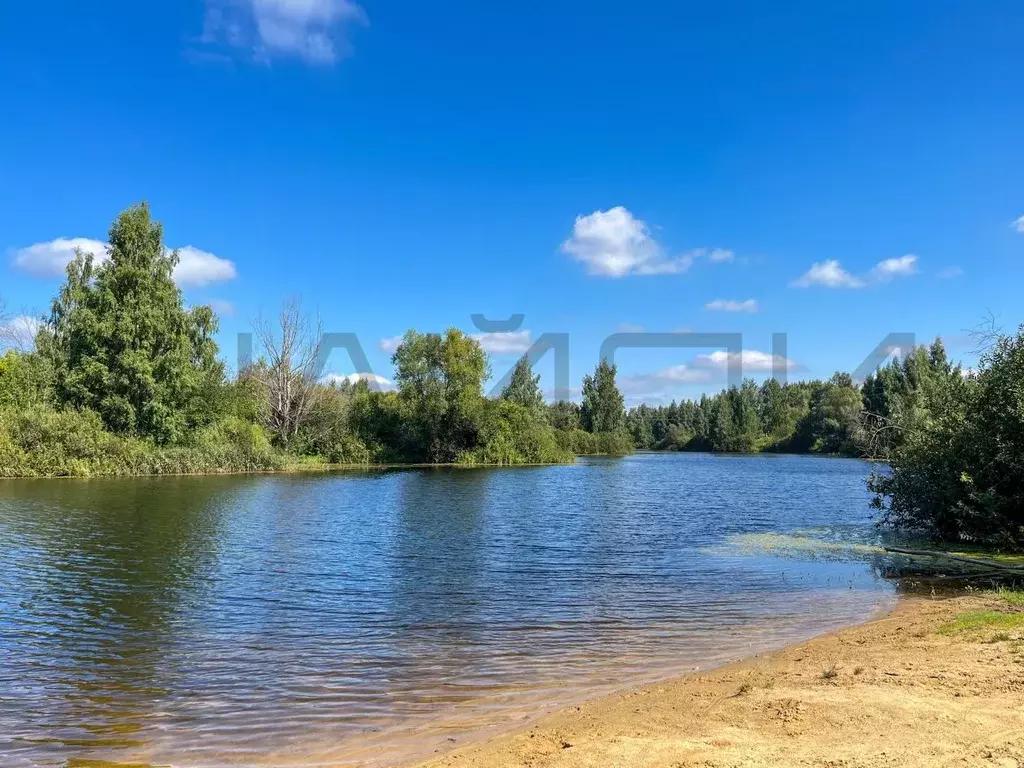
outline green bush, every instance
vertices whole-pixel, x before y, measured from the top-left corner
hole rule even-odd
[[[1001,336],[980,361],[979,374],[965,379],[959,376],[949,379],[933,398],[943,405],[927,418],[917,418],[902,432],[900,441],[892,450],[889,472],[875,473],[869,485],[876,494],[873,504],[884,511],[883,521],[897,528],[941,540],[967,542],[1009,550],[1024,550],[1024,327],[1014,336]]]
[[[573,454],[559,446],[554,432],[541,417],[538,410],[507,399],[485,402],[478,438],[480,442],[475,449],[461,453],[457,463],[469,465],[483,464],[500,465],[516,465],[572,462]]]
[[[598,455],[620,456],[630,455],[633,451],[634,447],[632,436],[627,432],[622,430],[611,432],[602,432],[597,434],[597,450]]]
[[[343,434],[338,436],[323,455],[326,460],[332,464],[367,465],[375,462],[375,454],[359,438],[351,434]]]
[[[91,411],[57,410],[43,406],[34,406],[24,410],[0,409],[0,477],[178,474],[255,471],[282,468],[286,462],[272,450],[264,428],[236,418],[230,418],[201,430],[189,446],[161,447],[148,440],[115,435],[106,431],[99,415]]]
[[[577,428],[555,430],[556,442],[560,448],[576,456],[593,455],[598,453],[598,441],[596,435],[577,427]]]
[[[52,380],[52,371],[48,365],[40,356],[30,353],[21,353],[9,349],[4,355],[0,356],[0,408],[24,409],[33,405],[51,402],[53,397]]]
[[[591,433],[579,428],[566,430],[557,430],[555,434],[557,443],[560,448],[571,453],[576,456],[595,455],[624,456],[632,453],[634,449],[634,443],[632,435],[624,429],[609,432]]]

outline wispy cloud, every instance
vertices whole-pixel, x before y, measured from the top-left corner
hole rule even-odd
[[[756,313],[760,309],[758,301],[754,299],[749,299],[741,301],[721,299],[717,299],[705,304],[705,309],[709,311],[718,311],[736,313]]]
[[[771,372],[775,370],[797,370],[801,368],[800,364],[793,360],[781,356],[754,350],[743,350],[739,353],[729,353],[723,350],[718,350],[709,354],[699,356],[691,363],[694,367],[720,371],[726,370],[731,362],[739,362],[744,372],[755,373]]]
[[[106,261],[108,257],[107,244],[88,238],[57,238],[53,240],[12,250],[12,260],[15,267],[33,276],[47,278],[62,277],[68,264],[74,259],[76,249],[93,255],[97,264]],[[237,271],[233,262],[192,246],[185,246],[178,249],[179,263],[173,274],[174,281],[181,287],[203,287],[214,283],[232,280],[237,277]]]
[[[520,331],[481,333],[473,334],[472,338],[479,342],[484,351],[493,354],[522,354],[528,351],[532,343],[530,330],[522,330]]]
[[[1016,232],[1024,234],[1024,216],[1021,216],[1012,223],[1011,225]]]
[[[277,57],[292,57],[317,65],[331,65],[350,52],[346,34],[351,24],[366,24],[366,16],[362,8],[351,0],[206,0],[206,10],[200,43],[208,48],[225,48],[245,51],[256,60],[268,61]]]
[[[219,315],[228,316],[232,316],[236,313],[236,309],[232,303],[226,300],[213,298],[205,302],[213,311]]]
[[[859,288],[864,287],[865,283],[848,272],[843,268],[838,260],[828,260],[823,262],[814,263],[806,273],[791,284],[796,287],[822,286],[832,288]]]
[[[747,350],[731,354],[722,349],[709,354],[699,355],[689,363],[672,366],[653,372],[622,376],[619,383],[623,393],[635,400],[650,396],[657,399],[678,394],[680,386],[723,382],[731,362],[738,363],[742,375],[747,375],[799,370],[803,367],[795,361],[781,356],[755,350]]]
[[[645,330],[644,326],[637,324],[625,322],[617,325],[616,331],[622,333],[641,333]]]
[[[896,277],[914,275],[917,271],[917,265],[918,257],[912,254],[908,254],[900,257],[886,259],[876,265],[871,272],[871,276],[877,281],[882,282],[886,282]]]
[[[390,337],[382,338],[378,343],[379,348],[384,352],[390,354],[394,353],[395,351],[401,343],[403,338],[402,335],[397,335]]]
[[[838,260],[830,260],[814,263],[807,272],[790,284],[795,287],[807,287],[818,286],[832,288],[860,289],[872,284],[888,282],[897,277],[903,277],[916,274],[917,270],[918,257],[912,253],[904,256],[886,259],[878,263],[865,275],[857,276],[844,269]]]
[[[697,249],[678,255],[671,255],[652,235],[647,223],[637,218],[622,205],[603,211],[599,210],[590,214],[577,216],[571,236],[561,244],[561,251],[585,265],[589,274],[617,278],[633,275],[654,275],[677,274],[685,272],[700,258],[715,263],[732,261],[735,257],[732,251],[721,249]]]
[[[964,272],[963,268],[959,266],[950,266],[944,268],[937,273],[937,276],[942,279],[950,279],[962,276]]]

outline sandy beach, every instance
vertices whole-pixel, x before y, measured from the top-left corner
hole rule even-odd
[[[1024,766],[1024,609],[991,594],[943,599],[907,598],[885,617],[775,652],[681,679],[601,698],[541,719],[529,727],[446,753],[420,765],[424,768],[612,767],[653,768],[768,766],[826,766],[830,768],[879,768],[890,766]]]

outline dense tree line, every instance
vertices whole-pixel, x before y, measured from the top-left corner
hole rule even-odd
[[[624,427],[625,413],[612,366],[602,362],[583,382],[583,404],[567,406],[572,419],[559,420],[566,403],[548,409],[527,359],[519,360],[501,397],[489,399],[482,392],[491,370],[488,358],[478,342],[455,328],[440,334],[408,332],[393,355],[397,391],[376,391],[363,381],[332,383],[320,379],[320,328],[302,315],[297,303],[286,303],[277,322],[258,321],[255,326],[259,347],[258,358],[232,378],[227,376],[214,339],[219,325],[209,306],[187,308],[172,276],[179,254],[164,247],[162,228],[143,203],[122,213],[110,228],[107,258],[99,262],[92,253],[77,253],[31,351],[8,349],[0,359],[0,476],[118,474],[261,470],[306,464],[395,462],[477,464],[563,463],[582,453],[624,453],[633,448]]]
[[[625,423],[637,449],[731,452],[774,452],[831,454],[886,459],[901,442],[906,429],[943,406],[941,395],[948,383],[962,380],[959,369],[950,365],[941,342],[937,339],[928,350],[919,348],[879,369],[858,387],[847,373],[837,373],[828,380],[802,381],[784,384],[770,378],[759,385],[751,379],[717,394],[663,406],[640,405],[628,411]]]

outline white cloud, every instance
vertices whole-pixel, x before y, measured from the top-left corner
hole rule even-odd
[[[369,385],[370,389],[382,391],[393,389],[394,385],[392,381],[380,375],[371,373],[355,373],[346,375],[344,374],[331,373],[323,377],[322,381],[327,384],[331,384],[340,385],[344,383],[355,384],[361,382],[365,382]]]
[[[93,254],[95,263],[102,263],[108,259],[107,244],[88,238],[58,238],[51,241],[39,243],[13,251],[13,263],[15,267],[29,274],[39,277],[63,277],[67,264],[74,259],[76,249]],[[178,248],[180,261],[173,274],[174,281],[181,287],[203,287],[213,283],[231,280],[238,276],[234,263],[192,246]]]
[[[528,329],[523,331],[497,332],[472,334],[472,338],[479,342],[484,351],[494,354],[522,354],[528,351],[531,345],[531,333]]]
[[[740,312],[755,313],[759,311],[759,303],[754,299],[750,299],[742,301],[717,299],[705,304],[705,309],[709,311],[719,311],[739,313]]]
[[[705,259],[712,263],[732,262],[736,257],[732,251],[720,248],[698,248],[677,256],[670,256],[661,244],[654,239],[646,222],[636,218],[622,205],[604,211],[598,210],[588,215],[577,215],[571,237],[561,244],[561,250],[585,265],[589,274],[618,278],[630,275],[676,274],[685,272],[699,259]]]
[[[867,275],[857,276],[845,271],[838,260],[827,260],[823,262],[814,263],[806,273],[790,284],[797,287],[822,286],[832,288],[863,288],[873,283],[885,283],[897,277],[909,276],[917,273],[918,257],[912,253],[903,256],[886,259],[875,265]]]
[[[74,259],[76,248],[93,255],[96,261],[104,261],[107,256],[107,246],[103,242],[86,238],[58,238],[48,242],[39,243],[23,248],[14,250],[13,255],[14,266],[27,273],[37,277],[59,277],[64,275],[66,266]]]
[[[203,287],[213,283],[234,280],[237,276],[237,271],[233,262],[218,257],[210,253],[191,246],[185,246],[178,249],[179,262],[173,274],[175,282],[182,287]]]
[[[1024,216],[1022,216],[1017,219],[1010,225],[1014,228],[1016,232],[1024,234]]]
[[[863,281],[844,270],[838,260],[828,260],[823,262],[814,263],[809,270],[791,285],[798,287],[808,287],[818,285],[833,288],[860,288],[866,285]]]
[[[772,373],[777,370],[792,371],[802,369],[801,365],[795,361],[776,355],[755,350],[744,350],[738,355],[719,350],[712,353],[698,356],[689,363],[669,367],[655,372],[620,376],[620,388],[624,394],[634,400],[645,397],[666,398],[678,391],[680,386],[722,382],[728,370],[729,362],[738,358],[741,365],[741,375]]]
[[[401,335],[394,336],[381,339],[378,343],[379,347],[382,351],[390,354],[394,352],[401,343],[403,338]]]
[[[207,45],[222,45],[251,51],[255,59],[266,60],[276,57],[297,57],[309,63],[321,65],[332,64],[348,52],[345,30],[353,23],[366,23],[364,10],[352,0],[206,0],[207,6],[201,42]]]
[[[683,385],[708,383],[717,377],[713,370],[694,368],[689,365],[681,364],[649,373],[644,373],[621,376],[618,383],[621,390],[626,396],[635,396],[659,394]]]
[[[617,332],[626,333],[641,333],[645,331],[644,326],[638,324],[628,323],[621,323],[616,327]]]
[[[886,282],[896,277],[914,275],[917,271],[917,265],[918,257],[912,254],[899,257],[886,259],[880,262],[872,269],[871,274],[876,281],[882,282]]]
[[[0,324],[0,348],[12,348],[20,350],[28,350],[34,347],[36,335],[43,324],[39,318],[26,315],[21,315],[12,318],[6,322]]]
[[[951,266],[944,268],[938,272],[937,276],[942,279],[950,279],[958,277],[964,274],[963,268],[958,266]]]
[[[685,272],[692,264],[694,258],[689,255],[673,258],[668,257],[661,245],[652,238],[647,223],[635,218],[625,207],[620,206],[604,211],[599,210],[589,215],[581,215],[576,218],[571,237],[562,244],[561,250],[585,265],[590,274],[612,277],[621,277],[632,274],[641,275],[666,274]]]
[[[693,367],[720,370],[726,370],[730,362],[738,359],[744,373],[760,373],[771,372],[777,368],[785,370],[797,370],[800,366],[797,362],[783,357],[755,350],[742,350],[739,354],[727,352],[723,350],[718,350],[710,354],[698,356],[692,363]]]

